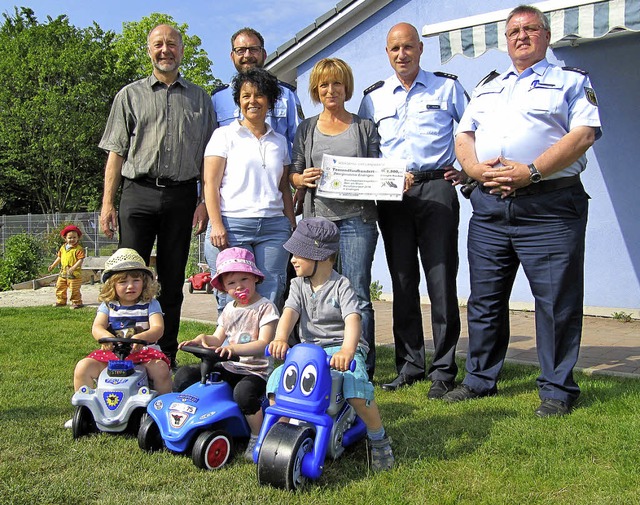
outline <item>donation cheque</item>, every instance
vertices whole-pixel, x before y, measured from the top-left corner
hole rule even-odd
[[[402,200],[404,184],[406,161],[398,159],[368,158],[333,156],[324,154],[322,164],[323,173],[319,181],[316,194],[325,198],[365,200]]]

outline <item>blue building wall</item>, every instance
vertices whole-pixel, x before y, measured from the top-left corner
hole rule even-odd
[[[583,183],[592,198],[587,233],[585,304],[589,312],[610,315],[615,309],[631,309],[636,317],[640,314],[640,175],[637,165],[640,158],[640,122],[637,117],[640,106],[640,70],[637,63],[640,46],[640,34],[632,34],[549,51],[548,58],[557,64],[587,69],[597,93],[604,133],[588,153],[588,165],[583,177]],[[357,113],[363,90],[371,84],[393,74],[385,50],[386,34],[392,25],[404,21],[412,23],[420,32],[424,25],[510,8],[521,3],[490,0],[481,2],[428,0],[395,0],[298,68],[298,93],[307,117],[319,113],[321,108],[311,102],[308,93],[309,72],[317,60],[329,56],[342,58],[354,68],[355,92],[346,109]],[[440,70],[458,75],[461,82],[470,94],[476,83],[491,70],[504,71],[511,64],[507,54],[493,49],[473,60],[458,56],[441,66],[438,38],[425,38],[421,66],[430,71]],[[459,299],[467,299],[469,294],[468,266],[466,258],[466,240],[471,207],[468,201],[461,197],[460,236],[459,240],[460,268],[458,278]],[[382,283],[384,293],[392,293],[381,238],[374,259],[373,279]],[[524,275],[520,270],[512,294],[512,302],[530,305],[533,299]],[[426,296],[424,281],[420,292]]]

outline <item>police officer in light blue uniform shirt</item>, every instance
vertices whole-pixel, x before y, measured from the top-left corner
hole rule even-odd
[[[458,263],[458,245],[459,203],[454,186],[460,181],[461,173],[454,169],[454,124],[460,121],[467,102],[464,90],[454,75],[428,72],[419,67],[423,46],[415,26],[401,22],[388,32],[386,51],[395,74],[384,81],[380,81],[367,89],[358,113],[362,117],[372,119],[381,137],[380,150],[383,158],[401,158],[407,160],[407,177],[402,201],[377,201],[379,222],[393,288],[393,328],[395,345],[397,376],[391,383],[381,385],[383,389],[394,390],[425,378],[425,352],[419,289],[420,277],[419,258],[425,273],[431,306],[432,331],[435,351],[428,375],[432,382],[428,397],[435,400],[453,389],[456,374],[455,351],[460,331],[460,323],[456,282]]]
[[[535,7],[521,5],[509,13],[506,25],[507,48],[513,65],[503,74],[492,73],[477,87],[460,123],[456,140],[456,153],[465,172],[480,183],[471,194],[473,213],[469,227],[468,244],[471,290],[468,306],[469,345],[465,379],[461,385],[443,398],[452,402],[497,394],[497,379],[504,362],[509,340],[509,298],[518,267],[522,265],[535,300],[536,340],[541,372],[537,380],[540,404],[535,413],[539,417],[564,415],[570,412],[580,390],[573,377],[582,333],[585,235],[589,197],[584,190],[579,175],[586,166],[585,152],[601,134],[596,97],[586,73],[575,68],[561,68],[548,62],[545,57],[550,39],[550,27],[546,16]]]
[[[282,134],[288,140],[290,153],[297,127],[303,118],[300,102],[292,86],[287,83],[280,82],[281,96],[276,103],[273,110],[267,114],[267,121],[275,132]],[[238,72],[242,72],[255,67],[262,68],[267,55],[264,46],[264,40],[260,33],[250,28],[243,28],[234,34],[231,39],[232,46],[231,57]],[[212,95],[212,101],[217,115],[219,127],[227,125],[236,119],[242,119],[239,107],[234,103],[231,86],[226,84],[215,89]]]
[[[290,155],[297,127],[303,118],[300,102],[292,86],[287,83],[280,82],[279,86],[282,92],[274,107],[273,111],[268,112],[266,120],[273,130],[282,135],[287,139]],[[267,56],[262,35],[252,28],[244,27],[231,36],[231,51],[230,56],[237,71],[242,72],[255,67],[262,68]],[[215,89],[212,95],[212,103],[217,116],[219,126],[225,126],[238,119],[243,119],[238,106],[234,101],[231,85],[225,84]],[[211,230],[210,224],[206,234],[205,247],[205,257],[208,265],[214,270],[218,251],[210,242],[209,238]],[[218,308],[220,312],[228,300],[225,294],[217,292]],[[305,195],[296,193],[294,201],[300,206]]]

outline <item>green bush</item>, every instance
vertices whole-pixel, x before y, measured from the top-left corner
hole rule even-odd
[[[10,236],[5,243],[5,249],[3,257],[0,260],[0,291],[11,290],[13,284],[36,278],[43,261],[43,246],[42,241],[35,237],[25,233]]]
[[[382,286],[380,282],[376,280],[371,283],[370,288],[370,295],[371,301],[380,301],[382,293]]]

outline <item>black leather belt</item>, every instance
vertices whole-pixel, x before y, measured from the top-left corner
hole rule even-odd
[[[414,184],[418,184],[423,182],[441,179],[444,179],[444,177],[446,170],[440,169],[435,170],[415,171],[409,171],[409,173],[413,175],[414,179]]]
[[[196,178],[184,181],[176,181],[171,179],[159,177],[154,178],[152,177],[143,177],[139,178],[133,179],[136,183],[138,183],[149,186],[161,187],[171,187],[187,185],[193,184],[197,184],[198,179]]]
[[[541,181],[538,183],[533,183],[525,187],[518,189],[509,195],[509,197],[516,197],[532,195],[545,193],[573,186],[580,183],[580,175],[577,174],[572,176],[555,179]],[[479,186],[483,192],[488,193],[494,188],[486,187],[480,184]]]

